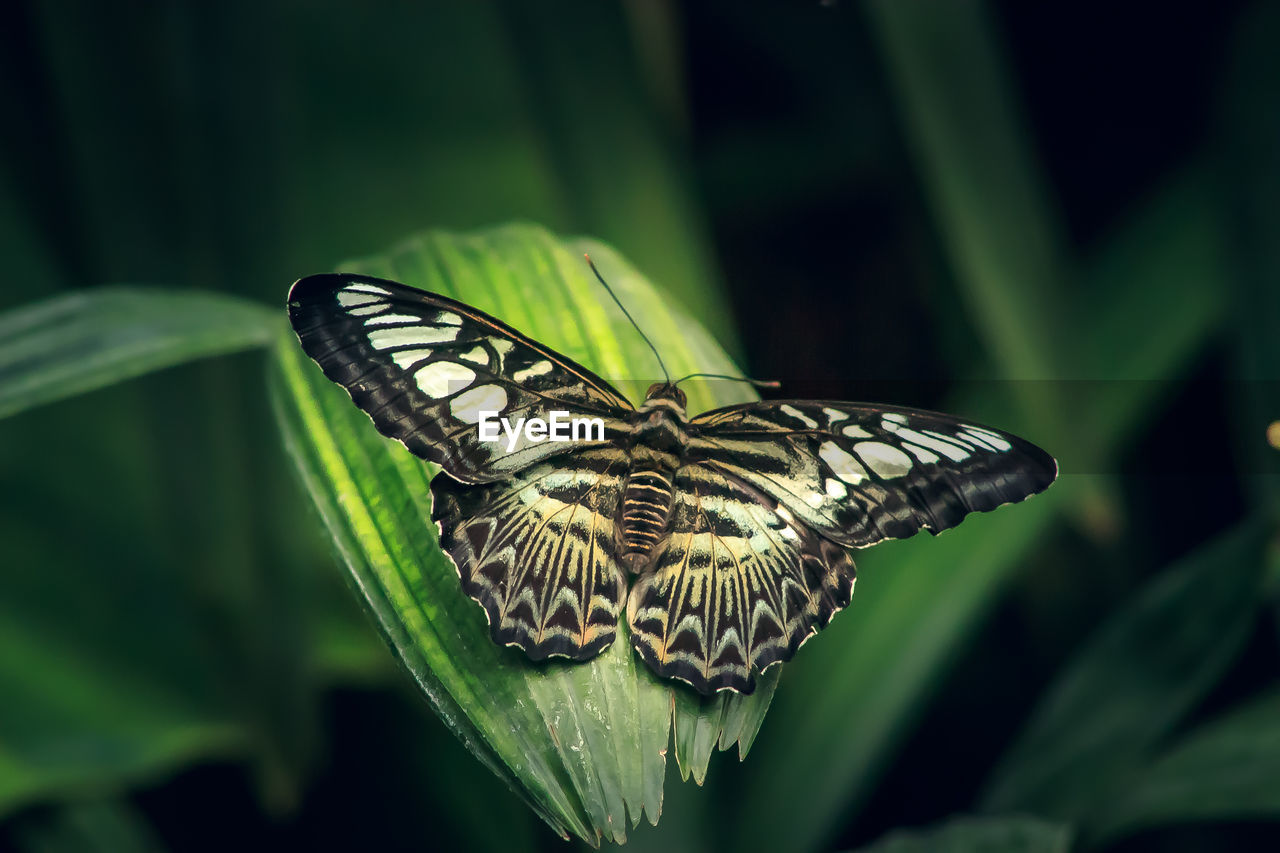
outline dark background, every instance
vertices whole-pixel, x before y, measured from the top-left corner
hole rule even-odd
[[[1117,454],[1063,471],[1109,479],[1105,517],[1082,515],[1043,543],[956,655],[873,790],[828,837],[829,849],[866,845],[894,827],[930,824],[973,807],[976,792],[1056,672],[1093,629],[1151,577],[1234,525],[1266,489],[1257,417],[1277,370],[1247,344],[1280,327],[1266,300],[1229,296],[1222,316],[1192,336],[1164,375],[1045,374],[994,357],[941,224],[934,189],[872,16],[859,2],[635,2],[628,4],[494,2],[418,9],[327,4],[19,4],[0,35],[6,123],[0,235],[7,267],[0,309],[103,283],[140,282],[213,289],[282,304],[288,282],[429,227],[464,229],[521,219],[604,238],[705,320],[752,375],[783,381],[787,394],[941,407],[967,387],[1021,380],[1140,386],[1146,411]],[[243,355],[171,371],[0,423],[7,561],[63,577],[57,588],[119,615],[172,605],[146,578],[183,577],[179,624],[197,624],[200,649],[179,648],[140,679],[193,669],[230,692],[251,732],[291,732],[282,745],[180,750],[156,764],[45,783],[0,824],[0,847],[79,846],[62,804],[107,798],[127,829],[172,850],[218,850],[255,840],[274,847],[561,847],[559,843],[474,762],[412,694],[337,580],[298,603],[298,572],[330,571],[331,556],[283,460],[261,391],[259,356]],[[1168,3],[987,3],[986,31],[1065,266],[1074,272],[1105,251],[1132,221],[1190,182],[1219,213],[1231,267],[1260,292],[1274,290],[1276,219],[1259,187],[1276,186],[1267,132],[1280,112],[1280,65],[1266,55],[1280,40],[1280,12],[1274,3],[1218,2],[1183,15]],[[1262,819],[1154,828],[1113,845],[1119,851],[1276,848],[1280,829]],[[1265,615],[1195,719],[1206,719],[1280,676],[1275,618]],[[636,829],[633,843],[678,847],[683,799],[712,814],[752,765],[720,757],[705,796],[669,777],[670,827]],[[66,661],[111,633],[111,623],[65,630],[54,606],[23,579],[9,604]],[[1046,305],[1043,325],[1075,339],[1096,334],[1089,312],[1108,297],[1049,270],[1061,279],[1071,318]],[[1157,282],[1127,333],[1155,335],[1166,306]],[[493,810],[492,837],[477,839],[459,815]],[[149,656],[167,635],[142,632],[132,641]],[[44,720],[37,736],[56,746],[61,720]],[[23,702],[21,680],[2,683],[6,702]],[[100,587],[127,564],[119,598]],[[30,734],[0,730],[0,750]],[[269,616],[283,600],[297,609],[286,619]]]

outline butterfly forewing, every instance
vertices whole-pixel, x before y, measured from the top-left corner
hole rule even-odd
[[[316,360],[329,378],[346,388],[383,434],[403,442],[414,454],[441,465],[450,475],[465,482],[489,482],[507,478],[549,456],[566,450],[566,443],[530,442],[522,432],[514,440],[480,441],[478,423],[483,412],[490,412],[514,425],[517,418],[547,418],[557,410],[566,418],[599,418],[607,441],[613,441],[623,429],[632,405],[601,378],[484,313],[449,298],[372,277],[324,273],[297,281],[289,295],[290,318],[305,351]]]
[[[1015,436],[946,415],[912,409],[823,401],[769,401],[711,411],[693,420],[689,457],[751,484],[770,500],[782,505],[819,534],[843,545],[861,547],[886,539],[909,537],[923,528],[936,533],[956,525],[970,512],[991,510],[1003,504],[1020,501],[1047,488],[1057,476],[1056,462],[1041,449]]]

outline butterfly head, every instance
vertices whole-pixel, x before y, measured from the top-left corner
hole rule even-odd
[[[638,410],[638,419],[635,424],[634,438],[646,446],[661,451],[678,452],[687,439],[686,395],[674,383],[662,382],[650,386],[644,402]]]
[[[667,382],[659,382],[650,386],[646,393],[645,404],[660,400],[673,402],[680,410],[686,409],[687,401],[686,394],[673,383]]]

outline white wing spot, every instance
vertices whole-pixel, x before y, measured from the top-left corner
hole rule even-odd
[[[921,462],[927,464],[932,464],[939,461],[939,457],[931,451],[912,443],[903,441],[903,447]]]
[[[450,327],[415,326],[411,327],[372,330],[369,334],[369,342],[374,348],[382,350],[408,346],[421,346],[452,341],[458,330]]]
[[[375,294],[381,296],[390,296],[391,292],[384,288],[371,284],[360,282],[346,285],[343,289],[346,292],[354,292]]]
[[[838,421],[846,420],[850,417],[847,413],[828,407],[824,407],[822,411],[828,419],[829,423],[834,423]]]
[[[500,412],[507,406],[508,398],[505,389],[497,385],[480,385],[465,391],[454,398],[450,404],[450,411],[453,417],[465,423],[478,424],[480,412]]]
[[[907,428],[900,428],[894,431],[897,436],[906,442],[910,442],[938,453],[954,462],[962,462],[971,455],[968,451],[957,446],[940,434],[932,433],[928,434]]]
[[[433,322],[438,324],[458,326],[462,325],[462,318],[458,314],[447,311],[441,311],[434,317]]]
[[[481,366],[488,367],[489,361],[488,354],[482,346],[477,346],[470,350],[457,356],[459,359],[468,361]]]
[[[951,436],[932,430],[927,430],[924,437],[933,437],[934,441],[929,445],[955,461],[963,461],[971,456],[971,445],[966,444],[963,438],[958,436]],[[922,444],[926,443],[908,435],[904,430],[900,435]]]
[[[812,507],[817,508],[823,505],[826,501],[826,496],[821,493],[815,492],[810,494],[805,498],[806,502]]]
[[[859,425],[851,424],[844,427],[841,431],[843,435],[854,438],[872,438],[873,436]]]
[[[986,450],[990,451],[995,449],[988,440],[984,437],[971,432],[966,429],[956,434],[954,438],[968,443],[980,450]]]
[[[376,314],[386,309],[389,305],[384,301],[379,300],[359,307],[349,308],[347,313],[356,317],[364,317]]]
[[[912,464],[910,457],[899,449],[886,443],[870,441],[857,443],[854,448],[864,463],[881,478],[889,479],[903,476],[911,470]]]
[[[420,322],[420,318],[409,315],[397,314],[387,314],[366,321],[366,325],[383,325],[395,323],[415,323]]]
[[[828,496],[833,499],[838,500],[844,499],[847,495],[847,490],[844,484],[838,480],[834,479],[827,479],[825,486],[826,491]]]
[[[457,363],[446,361],[440,361],[428,365],[420,369],[416,375],[417,386],[428,396],[434,398],[444,397],[474,381],[476,374],[470,369]]]
[[[998,451],[1008,451],[1012,449],[1012,444],[996,433],[986,429],[974,426],[965,426],[965,431],[970,437],[981,441]]]
[[[397,365],[403,369],[407,369],[417,362],[427,358],[434,354],[434,350],[430,349],[415,349],[413,350],[406,350],[398,352],[393,355],[393,360]]]
[[[366,292],[353,292],[347,288],[338,292],[337,297],[339,304],[345,308],[350,308],[365,305],[376,302],[380,303],[383,301],[378,296],[370,294]]]
[[[549,361],[542,361],[522,370],[517,371],[512,374],[513,379],[517,382],[524,382],[533,377],[550,373],[553,369],[554,365]]]
[[[819,448],[819,456],[839,479],[856,486],[868,477],[865,468],[851,455],[833,442],[828,441],[822,443]]]
[[[907,417],[900,413],[884,413],[882,417],[884,421],[886,421],[898,424],[903,424],[907,423]]]
[[[784,404],[780,407],[780,411],[799,421],[812,429],[818,428],[818,423],[794,407],[788,404]]]

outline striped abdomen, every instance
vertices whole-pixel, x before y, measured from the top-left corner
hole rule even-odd
[[[632,470],[625,485],[621,507],[622,557],[625,566],[637,572],[643,565],[654,546],[663,536],[669,519],[672,503],[672,474],[668,471],[650,468]]]

